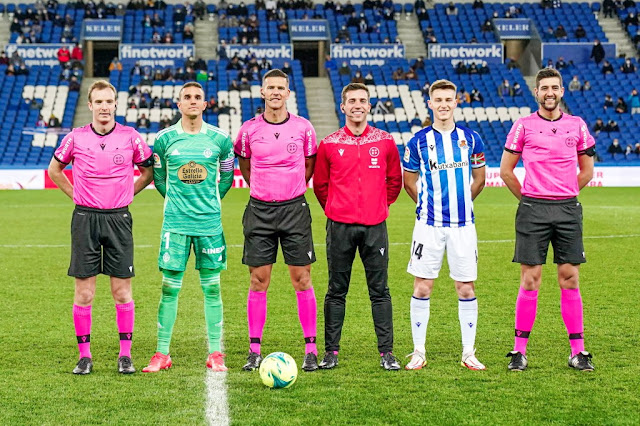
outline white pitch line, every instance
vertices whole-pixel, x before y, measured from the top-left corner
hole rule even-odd
[[[0,248],[61,248],[70,247],[70,244],[0,244]],[[640,237],[640,234],[616,234],[614,235],[587,236],[582,237],[585,239],[605,239],[628,238],[635,238]],[[486,244],[507,243],[512,243],[516,241],[513,239],[504,239],[500,240],[478,240],[478,243]],[[388,244],[392,246],[409,245],[411,242],[394,242]],[[145,245],[141,244],[139,245],[135,245],[135,248],[158,248],[154,245]],[[243,248],[243,244],[234,244],[232,245],[227,245],[228,248]],[[319,247],[325,247],[325,244],[316,243],[314,246]]]
[[[226,380],[228,372],[214,372],[207,369],[205,380],[206,394],[205,417],[208,424],[214,426],[228,426],[230,423],[227,390]],[[224,329],[220,337],[221,345],[221,350],[224,354]]]

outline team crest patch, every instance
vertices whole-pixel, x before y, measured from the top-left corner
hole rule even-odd
[[[208,175],[208,171],[204,166],[197,163],[191,160],[190,162],[182,166],[178,170],[178,177],[183,183],[188,184],[196,184],[200,183],[206,179]]]
[[[297,150],[297,145],[294,143],[289,143],[287,146],[287,151],[291,154],[295,153]]]
[[[377,157],[380,153],[379,149],[376,147],[372,147],[369,149],[369,153],[371,157]]]
[[[119,154],[117,154],[113,157],[113,161],[116,165],[120,165],[123,164],[125,160],[123,155]]]
[[[578,142],[578,140],[577,138],[573,136],[570,136],[565,139],[565,143],[567,147],[572,148],[576,146]]]
[[[160,156],[156,153],[153,154],[154,162],[154,168],[160,168],[162,167],[161,164]]]
[[[167,252],[165,252],[163,256],[163,261],[165,262],[169,262],[170,258],[170,254]]]
[[[464,149],[468,149],[468,145],[466,140],[462,139],[463,140],[459,140],[458,143],[459,148]]]
[[[211,151],[212,150],[208,148],[203,151],[203,156],[206,158],[210,158],[213,154],[213,152]]]
[[[405,151],[403,159],[404,162],[409,162],[410,158],[410,151],[409,147],[405,147]]]

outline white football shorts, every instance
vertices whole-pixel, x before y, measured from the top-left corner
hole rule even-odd
[[[456,281],[465,282],[475,281],[477,277],[477,236],[474,224],[458,227],[436,227],[428,225],[416,219],[411,246],[411,255],[407,270],[411,274],[418,278],[434,279],[438,278],[444,255],[446,250],[451,279]]]

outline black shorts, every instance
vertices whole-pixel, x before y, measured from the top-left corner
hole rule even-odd
[[[129,278],[134,276],[133,259],[134,246],[132,232],[132,217],[127,207],[116,209],[98,209],[81,206],[77,206],[74,210],[71,225],[72,246],[71,251],[71,260],[68,275],[78,278],[86,278],[95,276],[101,273],[110,276],[120,278]]]
[[[519,204],[515,220],[516,234],[515,252],[513,262],[529,265],[541,265],[545,263],[550,241],[554,250],[554,263],[559,264],[569,263],[578,264],[586,262],[582,236],[582,207],[576,198],[561,200],[551,200],[539,199],[523,196]]]
[[[278,241],[280,241],[284,258],[286,264],[294,266],[306,266],[316,261],[312,237],[310,208],[303,195],[290,200],[281,202],[265,202],[251,197],[243,215],[244,248],[242,261],[245,265],[256,267],[276,263]]]

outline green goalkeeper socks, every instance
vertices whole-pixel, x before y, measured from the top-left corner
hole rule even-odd
[[[204,296],[204,308],[209,346],[209,354],[221,350],[221,339],[223,320],[223,308],[220,291],[220,270],[204,269],[200,269],[200,281]]]
[[[178,271],[162,270],[163,278],[162,295],[159,306],[158,315],[158,332],[157,351],[162,353],[168,355],[170,346],[173,328],[176,320],[178,305],[178,297],[182,284],[184,273],[183,271]]]

